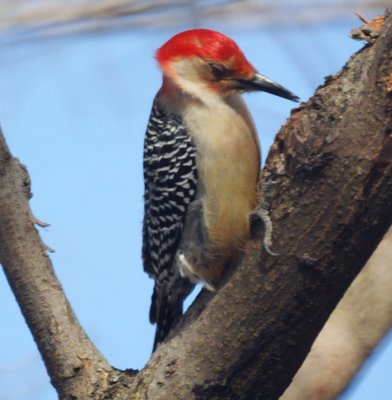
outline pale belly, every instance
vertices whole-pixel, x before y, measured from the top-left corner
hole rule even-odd
[[[253,122],[241,98],[234,98],[236,108],[225,106],[221,113],[215,110],[210,112],[207,108],[189,116],[186,122],[191,125],[191,131],[197,150],[197,162],[199,178],[199,191],[204,204],[204,217],[210,241],[210,248],[215,256],[224,256],[229,259],[238,248],[242,248],[249,235],[249,216],[256,206],[256,186],[259,174],[260,164],[260,152]]]

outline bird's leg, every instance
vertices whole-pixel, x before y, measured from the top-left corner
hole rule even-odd
[[[263,246],[267,253],[273,256],[278,256],[279,254],[274,252],[271,250],[272,244],[272,239],[273,225],[271,219],[269,215],[269,211],[271,199],[271,186],[275,184],[278,178],[286,176],[286,174],[271,173],[263,180],[262,189],[262,193],[261,206],[254,211],[251,216],[254,221],[254,218],[260,219],[263,224],[264,229],[263,242]]]

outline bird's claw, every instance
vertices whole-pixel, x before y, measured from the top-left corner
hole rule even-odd
[[[271,200],[271,187],[276,184],[277,180],[283,177],[287,177],[287,173],[268,172],[264,177],[262,185],[262,196],[261,207],[255,210],[253,214],[262,221],[264,227],[264,231],[263,244],[265,250],[269,255],[273,256],[277,256],[280,254],[271,250],[272,244],[272,234],[273,228],[271,219],[269,215],[269,211]]]
[[[272,256],[277,256],[280,254],[271,250],[272,244],[272,232],[273,230],[271,218],[270,218],[268,210],[267,210],[263,208],[258,208],[258,209],[254,211],[254,215],[256,215],[262,222],[264,227],[263,246],[266,252]]]

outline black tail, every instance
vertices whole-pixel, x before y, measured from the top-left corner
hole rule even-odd
[[[183,304],[184,300],[190,293],[193,290],[194,286],[189,280],[178,277],[176,285],[170,285],[170,291],[168,291],[168,285],[163,285],[164,287],[155,285],[150,310],[150,323],[156,323],[156,330],[153,347],[153,353],[159,344],[164,340],[175,326],[183,313]]]
[[[178,320],[181,316],[183,312],[182,306],[182,302],[179,304],[171,304],[164,300],[164,301],[160,303],[160,309],[158,313],[158,317],[156,321],[156,329],[153,347],[153,353],[156,349],[158,344],[164,340],[167,336],[171,330],[176,324]]]

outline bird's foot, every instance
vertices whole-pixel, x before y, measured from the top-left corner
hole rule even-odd
[[[261,192],[262,196],[261,207],[257,209],[252,213],[252,217],[254,217],[261,220],[263,224],[264,228],[264,232],[263,243],[265,249],[267,253],[273,256],[278,256],[279,254],[271,250],[272,244],[272,237],[273,225],[271,219],[269,215],[269,210],[271,202],[272,192],[272,188],[280,178],[288,176],[284,173],[273,173],[267,173],[264,177]]]
[[[263,246],[267,253],[271,255],[272,256],[278,256],[279,254],[271,250],[272,244],[272,235],[273,227],[271,219],[269,215],[269,211],[263,208],[257,208],[252,214],[252,216],[259,218],[262,222],[264,227],[263,244]]]

